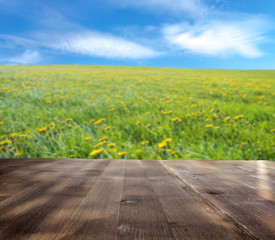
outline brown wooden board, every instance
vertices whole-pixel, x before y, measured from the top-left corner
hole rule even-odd
[[[261,161],[172,161],[160,161],[163,165],[170,173],[174,173],[177,176],[186,184],[196,191],[202,198],[209,202],[225,215],[229,217],[241,228],[255,238],[264,239],[275,239],[275,162]]]
[[[275,239],[275,167],[274,162],[262,161],[167,161],[67,159],[0,159],[0,239],[107,239]]]

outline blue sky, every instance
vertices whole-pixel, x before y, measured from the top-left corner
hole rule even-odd
[[[132,0],[57,0],[38,1],[34,0],[0,0],[0,64],[82,64],[156,66],[161,67],[194,68],[221,68],[244,69],[275,69],[275,31],[274,27],[275,5],[275,0]]]

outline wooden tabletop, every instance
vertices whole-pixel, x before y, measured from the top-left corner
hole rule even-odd
[[[275,239],[275,162],[267,161],[162,161],[118,160],[64,159],[1,159],[0,164],[0,239],[6,240],[15,239],[48,239],[131,239],[212,239]]]

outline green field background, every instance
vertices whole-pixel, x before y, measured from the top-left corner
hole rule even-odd
[[[57,158],[88,158],[167,159],[265,159],[274,160],[275,136],[274,105],[275,101],[275,71],[208,70],[102,66],[85,66],[70,65],[66,66],[0,66],[0,158],[26,157]]]

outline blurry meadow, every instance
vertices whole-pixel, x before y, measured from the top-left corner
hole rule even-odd
[[[275,90],[275,71],[203,70],[133,67],[87,66],[0,66],[0,158],[28,157],[41,158],[82,158],[177,159],[275,159]]]

